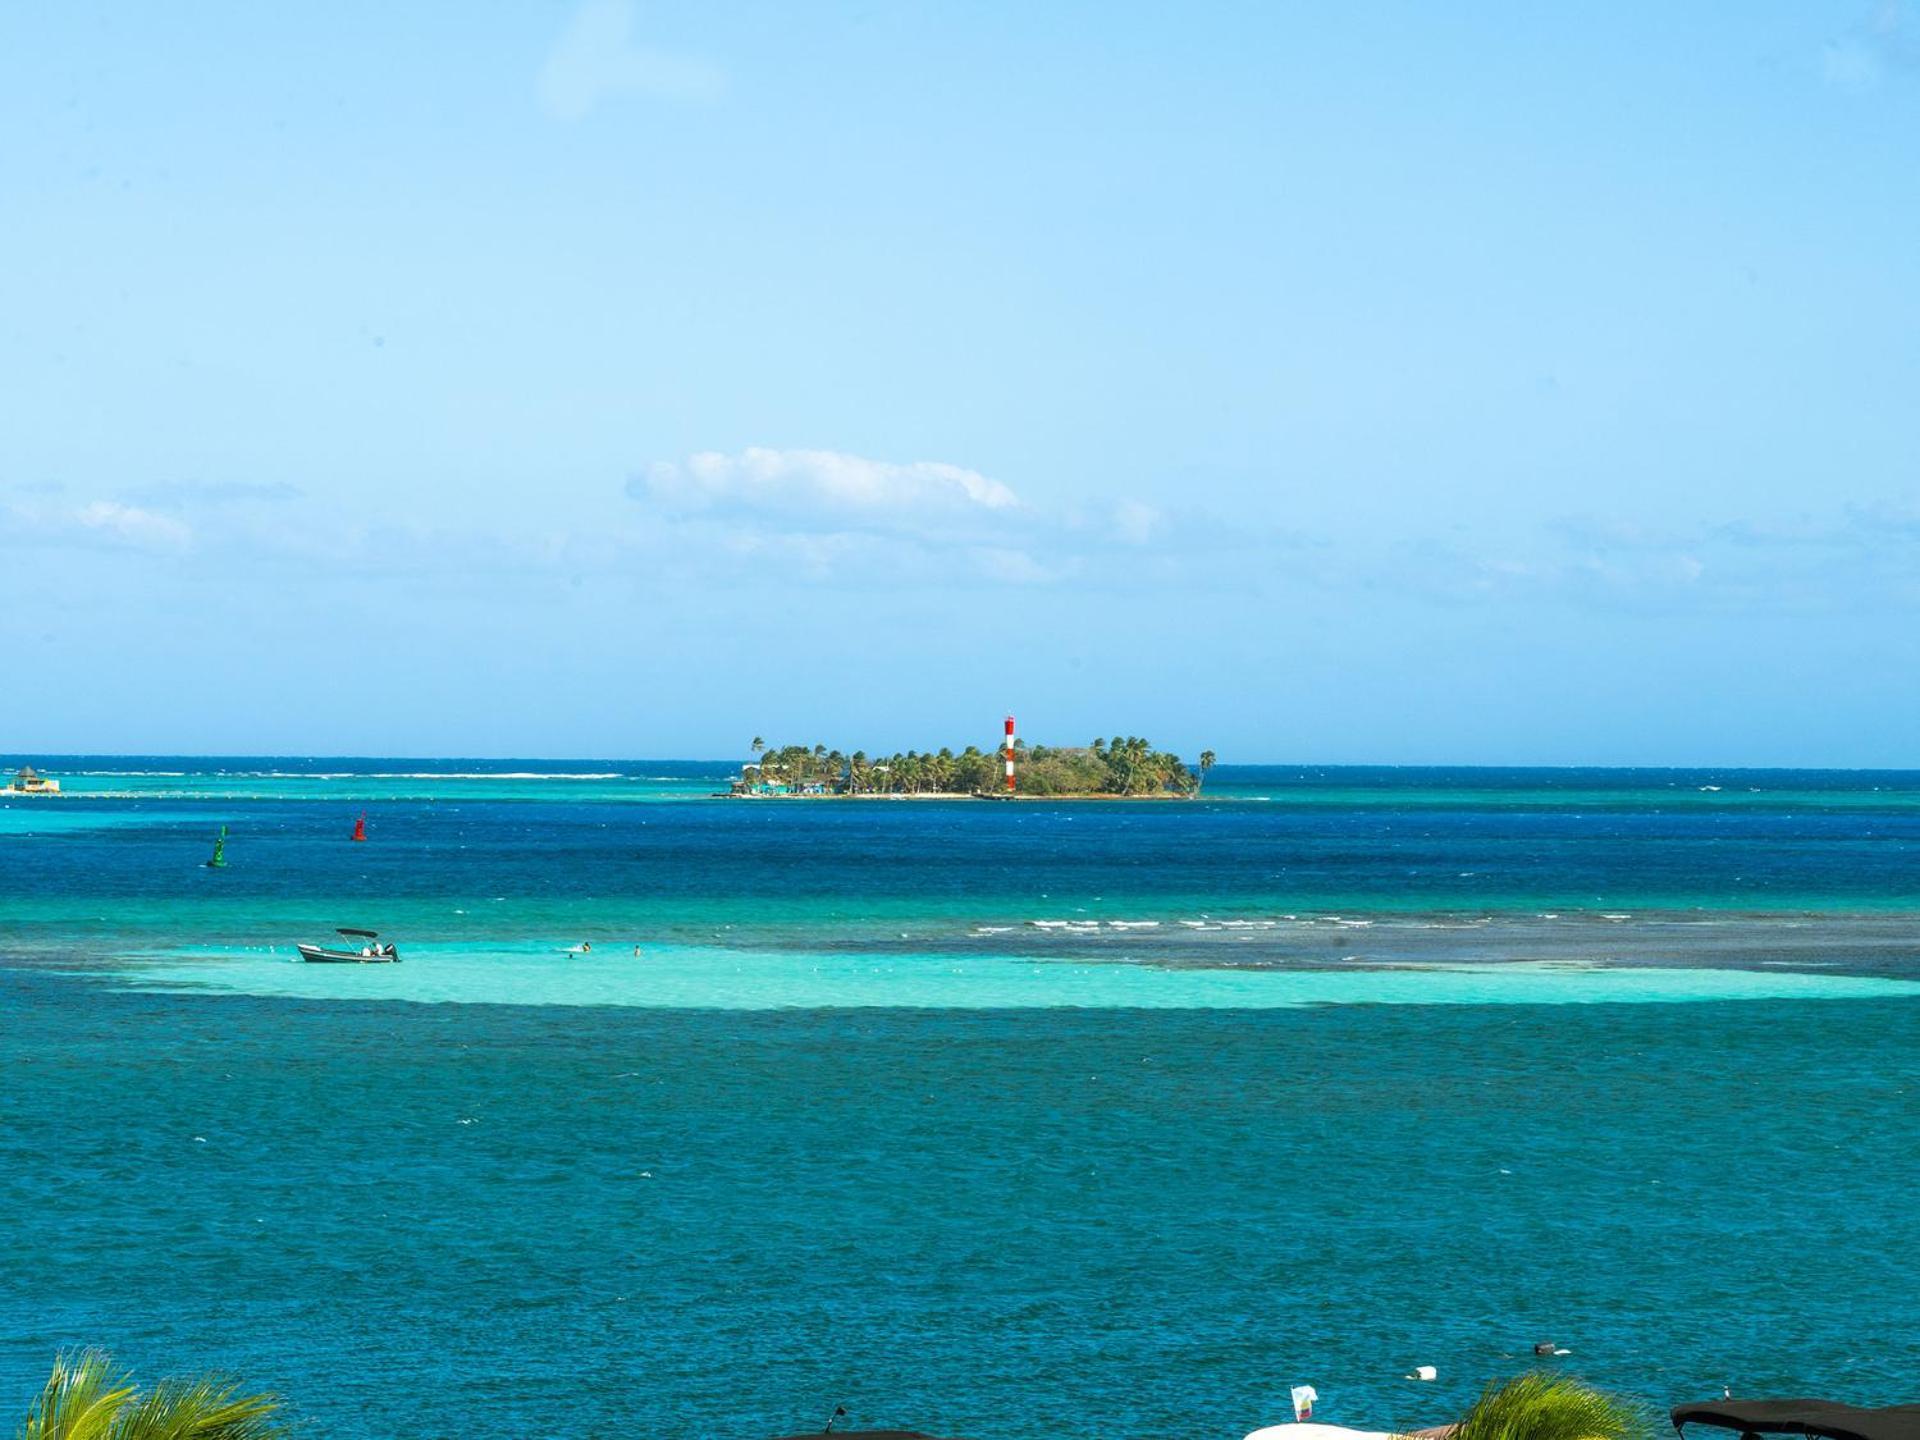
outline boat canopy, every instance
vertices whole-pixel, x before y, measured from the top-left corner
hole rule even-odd
[[[1799,1398],[1793,1399],[1720,1400],[1677,1406],[1670,1413],[1675,1430],[1684,1434],[1685,1425],[1695,1423],[1735,1430],[1748,1435],[1770,1434],[1820,1437],[1824,1440],[1920,1440],[1920,1403],[1881,1407],[1860,1407],[1832,1401]]]
[[[336,932],[340,935],[371,939],[377,938],[378,932],[372,930],[346,927],[338,927]]]

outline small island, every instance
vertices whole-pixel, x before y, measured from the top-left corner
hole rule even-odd
[[[1212,750],[1202,751],[1194,767],[1140,737],[1095,738],[1088,746],[1030,746],[1022,739],[1013,741],[1014,784],[1008,788],[1005,771],[1006,753],[969,745],[958,751],[948,747],[871,757],[862,749],[847,753],[823,744],[770,746],[758,736],[751,743],[755,759],[746,763],[726,794],[731,798],[1067,798],[1096,799],[1196,797],[1216,759]]]

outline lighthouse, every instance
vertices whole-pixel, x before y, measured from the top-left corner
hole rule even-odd
[[[1005,720],[1004,760],[1005,768],[1005,783],[1006,789],[1011,795],[1016,789],[1015,772],[1015,718],[1009,714]]]

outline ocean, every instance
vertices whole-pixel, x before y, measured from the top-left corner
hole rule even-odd
[[[1216,768],[1199,802],[714,801],[730,767],[709,763],[33,757],[73,793],[0,802],[0,1409],[21,1410],[59,1347],[99,1343],[148,1376],[219,1368],[283,1393],[315,1436],[732,1435],[752,1440],[814,1428],[842,1403],[855,1421],[973,1437],[1237,1437],[1285,1417],[1288,1386],[1313,1383],[1322,1419],[1373,1428],[1440,1423],[1547,1340],[1571,1353],[1548,1361],[1658,1407],[1719,1394],[1816,1393],[1870,1403],[1920,1399],[1920,1219],[1920,773]],[[292,948],[340,926],[374,927],[402,949],[397,967],[302,966]],[[224,824],[227,867],[203,865]]]

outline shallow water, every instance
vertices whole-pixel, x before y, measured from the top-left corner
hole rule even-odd
[[[1288,1384],[1315,1383],[1324,1419],[1376,1427],[1436,1422],[1548,1338],[1575,1352],[1559,1363],[1661,1405],[1735,1389],[1910,1400],[1920,1360],[1913,1195],[1920,1186],[1920,790],[1909,777],[1759,776],[1733,800],[1733,778],[1642,772],[1214,774],[1225,798],[1197,805],[748,805],[685,799],[698,767],[588,765],[596,779],[488,778],[473,762],[250,762],[190,774],[117,777],[137,798],[11,801],[0,825],[0,1410],[21,1405],[59,1344],[105,1343],[146,1372],[220,1366],[286,1391],[319,1435],[729,1434],[760,1437],[815,1426],[839,1402],[859,1420],[977,1436],[1236,1436],[1283,1415]],[[400,966],[301,966],[290,946],[341,924],[377,924],[403,946]],[[200,866],[219,823],[231,826],[226,871]],[[1400,1380],[1417,1363],[1440,1368],[1434,1386]],[[373,840],[345,840],[364,802]]]
[[[1022,956],[768,953],[734,948],[655,945],[639,954],[607,947],[583,956],[525,944],[478,950],[460,944],[410,948],[397,965],[312,965],[282,952],[147,953],[120,970],[123,984],[144,989],[181,988],[321,1000],[372,999],[423,1003],[580,1005],[691,1009],[759,1010],[815,1007],[1259,1009],[1343,1005],[1426,1005],[1644,1003],[1737,999],[1920,998],[1920,979],[1776,970],[1653,968],[1521,962],[1347,969],[1230,969],[1105,962],[1041,961]]]

